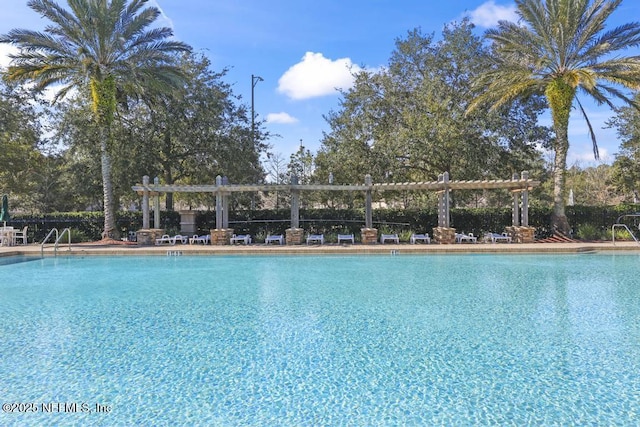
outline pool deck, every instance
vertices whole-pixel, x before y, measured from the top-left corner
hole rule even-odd
[[[370,245],[356,244],[292,245],[266,245],[262,243],[246,245],[221,246],[180,244],[155,246],[144,246],[117,244],[84,243],[80,244],[60,244],[56,252],[53,244],[46,244],[43,251],[40,244],[34,244],[6,247],[0,247],[0,256],[31,255],[59,256],[72,255],[215,255],[302,255],[343,254],[347,255],[364,254],[433,254],[449,253],[453,254],[468,253],[578,253],[612,251],[640,252],[640,244],[635,242],[621,241],[614,244],[608,240],[600,242],[540,243],[521,244],[517,243],[437,244],[374,244]]]

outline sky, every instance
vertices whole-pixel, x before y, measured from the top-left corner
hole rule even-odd
[[[457,0],[441,1],[405,0],[149,0],[148,4],[159,8],[162,14],[159,24],[173,29],[175,38],[187,43],[210,59],[214,70],[229,69],[224,81],[232,85],[233,91],[250,110],[252,97],[256,121],[264,120],[266,130],[277,136],[270,140],[272,153],[281,155],[285,160],[302,145],[313,152],[317,151],[324,132],[331,131],[323,116],[340,109],[340,94],[336,88],[348,89],[353,83],[352,73],[361,69],[379,69],[387,65],[398,39],[406,38],[407,32],[416,28],[439,37],[445,25],[469,17],[476,26],[479,35],[497,24],[498,20],[517,20],[515,2],[504,0]],[[0,35],[14,28],[42,30],[47,22],[27,6],[27,0],[1,0]],[[581,98],[596,133],[602,162],[611,162],[620,145],[613,129],[604,129],[605,123],[613,114],[607,107],[600,107]],[[586,124],[578,111],[573,111],[569,134],[571,146],[568,159],[569,166],[576,164],[583,167],[595,164]],[[624,0],[609,22],[611,28],[640,18],[640,0]],[[0,45],[0,68],[8,65],[9,45]],[[546,114],[541,123],[549,126],[550,118]]]

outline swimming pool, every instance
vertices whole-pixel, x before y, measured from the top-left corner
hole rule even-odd
[[[295,256],[179,257],[57,257],[0,266],[0,394],[3,404],[0,425],[250,425],[281,426],[350,425],[637,425],[640,415],[640,292],[637,276],[639,256],[623,254],[562,255]]]

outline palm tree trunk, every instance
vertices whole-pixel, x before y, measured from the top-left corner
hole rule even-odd
[[[549,104],[551,110],[556,138],[554,146],[555,155],[553,175],[554,179],[553,200],[553,210],[551,220],[554,232],[558,232],[563,234],[568,235],[570,231],[570,227],[565,212],[565,184],[566,162],[569,145],[568,136],[569,117],[573,101],[575,97],[576,89],[565,82],[562,77],[558,77],[549,83],[545,91],[545,95]]]
[[[565,212],[565,202],[566,162],[569,144],[568,143],[568,128],[563,129],[556,129],[556,136],[557,140],[555,150],[555,154],[553,174],[554,187],[553,190],[553,209],[551,221],[554,230],[563,234],[568,235],[570,231],[570,227]]]
[[[103,187],[104,220],[104,230],[102,236],[104,238],[119,238],[115,223],[115,216],[113,198],[113,188],[111,180],[111,159],[107,149],[107,143],[105,138],[101,138],[101,163]]]

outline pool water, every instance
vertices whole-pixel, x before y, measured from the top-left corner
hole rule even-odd
[[[0,266],[0,396],[3,406],[0,425],[125,425],[308,426],[331,425],[638,425],[640,421],[640,285],[638,279],[638,254],[582,254],[578,255],[454,255],[235,257],[57,257]]]

